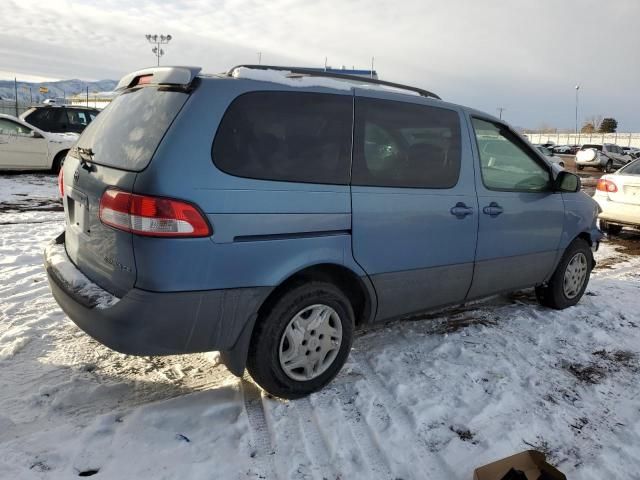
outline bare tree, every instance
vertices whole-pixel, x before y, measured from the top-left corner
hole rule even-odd
[[[593,125],[595,131],[599,130],[601,124],[604,118],[605,117],[601,114],[596,114],[598,115],[592,115],[588,117],[585,120],[585,124],[583,125],[589,124]]]

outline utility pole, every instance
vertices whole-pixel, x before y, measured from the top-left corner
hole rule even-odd
[[[580,85],[576,83],[575,90],[575,134],[578,135],[578,111],[579,93]]]
[[[160,64],[160,57],[164,55],[164,51],[161,45],[166,45],[171,41],[172,37],[171,35],[146,34],[145,37],[149,43],[155,45],[152,49],[152,52],[156,55],[157,61],[157,66],[161,65]]]
[[[502,107],[497,107],[497,111],[499,112],[499,119],[502,119],[502,114],[505,109],[506,111],[506,108]]]
[[[257,52],[258,56],[258,65],[261,65],[262,52]]]
[[[18,78],[14,77],[14,81],[15,99],[15,116],[17,117],[19,116],[18,105],[18,94],[17,83],[17,79]]]
[[[374,58],[372,55],[371,60],[371,67],[370,78],[373,78],[374,74]]]

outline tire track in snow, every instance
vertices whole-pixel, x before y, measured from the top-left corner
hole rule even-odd
[[[273,449],[260,389],[251,380],[246,372],[241,381],[241,386],[245,410],[247,414],[248,422],[254,450],[251,455],[262,475],[260,478],[270,479],[274,479],[278,478],[274,463],[274,449]]]
[[[359,369],[363,372],[366,385],[373,395],[380,400],[380,407],[384,409],[392,421],[397,425],[404,436],[403,449],[406,455],[411,459],[410,464],[416,467],[422,478],[435,479],[444,479],[453,478],[457,476],[440,456],[432,454],[427,447],[427,441],[416,432],[416,425],[406,407],[398,403],[397,399],[393,396],[372,367],[363,353],[352,351],[351,356]],[[416,445],[425,447],[419,451],[415,449]],[[409,445],[414,446],[408,450]],[[407,437],[412,437],[409,442]]]
[[[353,385],[345,385],[341,394],[337,397],[340,403],[340,409],[345,421],[351,430],[354,442],[366,461],[366,464],[371,471],[372,475],[371,479],[395,479],[396,477],[392,472],[389,465],[388,459],[378,442],[370,426],[366,421],[366,417],[357,408],[355,402],[355,390]]]
[[[319,467],[322,473],[320,480],[328,478],[337,480],[340,476],[333,464],[330,451],[329,446],[320,428],[318,418],[308,397],[294,401],[295,408],[298,413],[298,419],[300,426],[301,432],[308,458]]]

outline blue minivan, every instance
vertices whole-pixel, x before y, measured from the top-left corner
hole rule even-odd
[[[295,398],[320,389],[332,380],[347,359],[356,328],[500,293],[534,286],[540,303],[559,310],[576,304],[585,291],[601,234],[595,225],[599,206],[581,190],[579,177],[558,169],[507,124],[484,113],[443,101],[428,91],[383,81],[294,68],[247,66],[220,75],[205,75],[193,67],[156,67],[132,73],[120,80],[118,97],[88,126],[67,158],[58,178],[66,216],[66,231],[45,249],[45,264],[54,297],[70,318],[91,336],[114,350],[134,355],[165,355],[218,350],[229,371],[241,376],[245,368],[262,388],[278,397]]]

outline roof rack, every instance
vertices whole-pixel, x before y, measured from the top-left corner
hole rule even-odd
[[[441,100],[441,97],[429,91],[420,88],[392,82],[377,79],[369,78],[353,75],[334,73],[310,68],[278,66],[268,65],[242,64],[244,65],[238,65],[232,68],[227,72],[227,76],[233,76],[234,71],[241,68],[264,70],[273,70],[290,72],[295,74],[338,79],[385,86],[414,92],[424,97]]]

